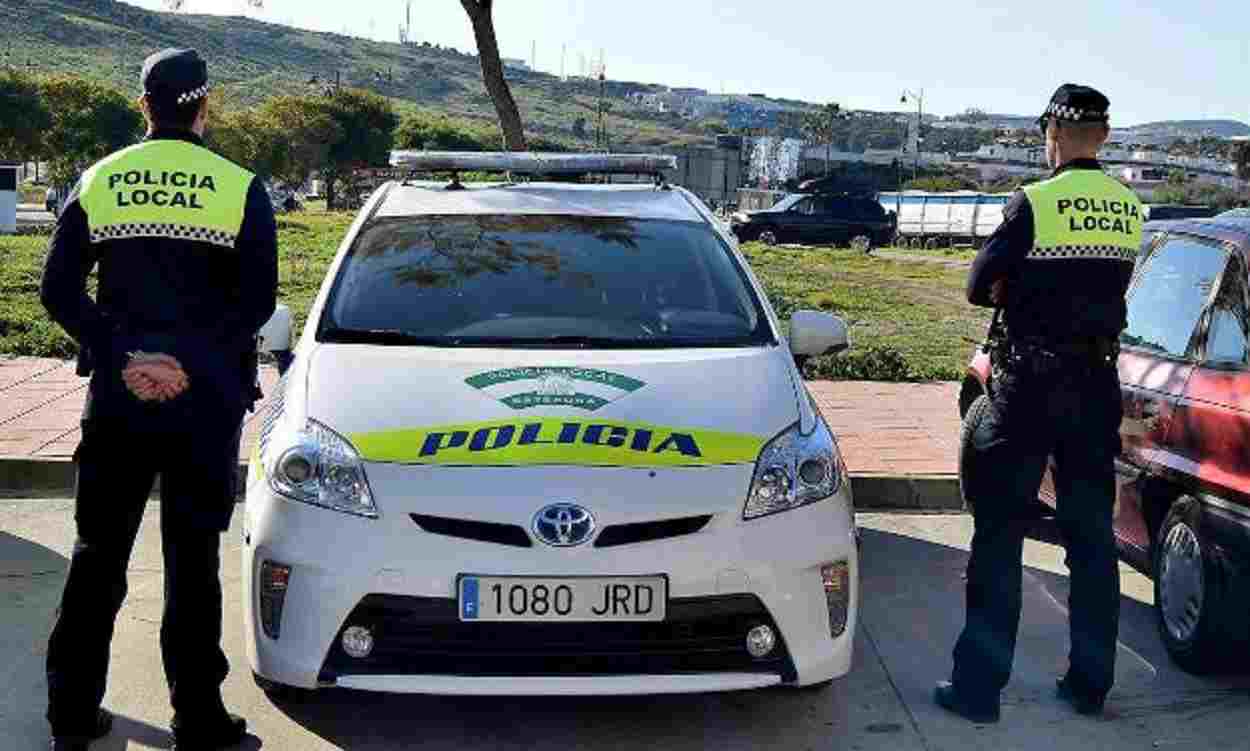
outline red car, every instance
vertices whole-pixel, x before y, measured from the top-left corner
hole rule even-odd
[[[1154,579],[1160,635],[1173,659],[1184,669],[1201,674],[1227,666],[1232,648],[1250,637],[1250,606],[1245,599],[1250,571],[1250,353],[1250,217],[1147,223],[1145,241],[1128,294],[1128,327],[1122,335],[1118,368],[1124,412],[1121,455],[1117,458],[1116,534],[1122,558]],[[971,362],[960,396],[961,416],[986,407],[990,370],[987,356],[979,352]],[[1049,469],[1040,492],[1040,501],[1053,509],[1056,497]]]

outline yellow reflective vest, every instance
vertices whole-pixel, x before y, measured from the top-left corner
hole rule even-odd
[[[1098,258],[1134,262],[1142,241],[1142,225],[1145,220],[1143,206],[1133,191],[1100,171],[1087,169],[1071,169],[1045,181],[1024,188],[1033,212],[1035,237],[1034,244],[1027,257],[1031,260]]]
[[[151,140],[120,151],[99,162],[85,173],[81,182],[79,201],[87,216],[91,243],[120,239],[160,237],[202,242],[233,249],[243,222],[248,191],[254,175],[202,146],[179,140]]]

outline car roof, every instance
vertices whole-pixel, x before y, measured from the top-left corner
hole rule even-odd
[[[591,185],[564,183],[465,183],[463,189],[449,190],[446,182],[407,182],[393,183],[373,216],[381,218],[391,218],[436,215],[555,215],[604,216],[700,222],[705,220],[683,189],[659,189],[652,185]]]
[[[1168,220],[1151,221],[1144,224],[1145,231],[1187,234],[1205,238],[1230,245],[1237,248],[1250,260],[1250,218],[1236,217],[1215,217],[1215,218]]]

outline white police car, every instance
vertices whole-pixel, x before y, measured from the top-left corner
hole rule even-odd
[[[836,318],[815,312],[795,313],[787,336],[734,242],[697,198],[675,186],[527,182],[464,184],[452,181],[386,184],[369,200],[341,245],[270,409],[248,475],[244,556],[247,651],[259,684],[268,689],[331,687],[443,694],[617,694],[709,691],[824,683],[849,671],[856,620],[857,558],[851,492],[836,442],[805,389],[794,358],[845,349],[847,328]],[[674,166],[671,157],[396,153],[396,164],[425,172],[651,173]]]

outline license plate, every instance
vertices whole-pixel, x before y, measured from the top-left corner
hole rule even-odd
[[[586,577],[564,578],[514,577],[462,575],[458,583],[460,620],[465,621],[585,622],[600,621],[663,621],[666,615],[667,597],[667,579],[662,576],[630,577]]]

